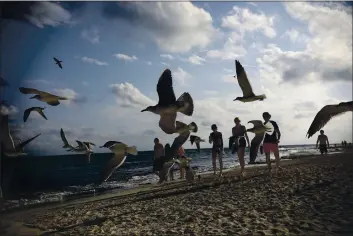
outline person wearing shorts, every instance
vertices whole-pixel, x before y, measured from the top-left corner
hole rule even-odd
[[[160,142],[158,138],[155,138],[154,141],[155,145],[154,146],[154,151],[153,168],[153,173],[159,174],[158,173],[162,168],[163,164],[162,162],[162,158],[160,157],[164,156],[164,148],[162,144]]]
[[[271,176],[271,166],[270,155],[271,151],[273,153],[275,157],[276,167],[276,174],[278,173],[280,166],[280,160],[278,144],[280,141],[281,134],[278,126],[276,122],[271,120],[270,121],[271,116],[268,112],[264,112],[263,114],[264,124],[265,126],[269,122],[271,123],[274,129],[272,134],[266,133],[263,142],[263,150],[265,154],[266,158],[267,166],[268,164],[269,173]]]
[[[319,145],[319,149],[322,156],[325,152],[326,155],[328,152],[327,148],[329,147],[329,143],[328,138],[324,133],[324,130],[320,130],[320,135],[318,137],[316,144],[316,148],[318,148],[318,143]]]
[[[183,159],[183,161],[186,157],[185,156],[185,152],[183,147],[181,146],[177,151],[176,155],[178,159]],[[180,178],[178,179],[184,179],[185,175],[185,170],[184,168],[180,166]]]
[[[240,120],[237,116],[234,120],[235,125],[232,129],[233,141],[234,139],[233,149],[237,154],[241,169],[240,174],[242,179],[244,176],[245,160],[244,155],[245,157],[245,147],[250,144],[249,139],[247,135],[246,127],[242,125]]]
[[[211,127],[212,131],[212,133],[210,133],[209,139],[209,143],[212,144],[213,144],[212,149],[212,162],[214,173],[215,176],[216,174],[216,160],[218,156],[220,167],[220,171],[219,175],[221,176],[222,175],[223,165],[222,159],[223,149],[223,142],[222,133],[217,130],[218,129],[216,125],[214,123]]]

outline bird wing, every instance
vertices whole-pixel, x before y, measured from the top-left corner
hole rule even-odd
[[[53,57],[53,58],[56,63],[59,63],[59,60],[57,58]]]
[[[60,68],[62,69],[62,65],[59,61],[57,64],[59,67]]]
[[[26,122],[30,114],[30,113],[36,108],[32,107],[30,108],[29,108],[24,111],[23,120],[25,122]]]
[[[16,150],[20,150],[21,149],[25,147],[23,146],[25,146],[29,143],[35,139],[42,134],[37,134],[37,135],[23,142],[22,142],[16,146]]]
[[[190,141],[192,146],[195,141],[197,137],[197,136],[194,135],[190,135]]]
[[[309,138],[326,125],[333,117],[344,113],[348,111],[352,111],[352,108],[348,106],[332,105],[326,105],[317,113],[315,117],[308,130],[307,134],[308,138]]]
[[[243,93],[243,97],[255,96],[255,94],[253,92],[251,85],[249,81],[246,73],[243,67],[240,63],[240,62],[236,60],[235,62],[236,66],[236,70],[237,78],[239,85],[240,86]]]
[[[260,120],[252,120],[247,123],[252,123],[254,126],[254,128],[258,128],[263,126],[263,122]]]
[[[90,148],[90,144],[91,145],[95,146],[95,144],[91,142],[82,142],[89,148]]]
[[[88,148],[87,147],[82,141],[76,140],[75,140],[80,148],[86,148],[84,147]]]
[[[1,129],[0,136],[0,143],[2,142],[4,150],[11,152],[15,152],[15,146],[10,132],[8,116],[7,114],[1,114],[0,112],[0,131]]]
[[[21,93],[26,94],[36,94],[40,95],[44,93],[46,92],[44,92],[36,89],[30,88],[20,87],[19,90]]]
[[[37,110],[37,111],[43,118],[47,120],[47,118],[44,113],[43,110]]]
[[[114,171],[124,163],[126,159],[126,155],[123,153],[118,153],[120,154],[115,154],[113,158],[106,164],[101,173],[101,176],[102,182],[105,182],[111,175]]]
[[[102,148],[103,147],[107,147],[108,148],[114,145],[115,144],[120,143],[122,142],[112,141],[107,141],[103,146],[99,146]]]
[[[200,143],[198,142],[197,141],[196,146],[199,153],[200,151]]]
[[[166,134],[171,134],[175,132],[176,130],[176,126],[175,124],[177,113],[165,113],[160,115],[159,126]]]
[[[175,93],[174,95],[172,76],[171,71],[168,69],[166,69],[162,74],[159,79],[157,86],[157,91],[159,98],[158,106],[159,105],[163,107],[171,104],[175,104],[176,100]]]
[[[182,133],[174,139],[173,143],[171,147],[170,153],[173,158],[175,156],[177,151],[188,139],[190,135],[190,131],[188,131],[183,133]]]
[[[64,144],[65,145],[69,145],[68,141],[67,140],[64,132],[62,128],[61,128],[60,132],[61,138]]]

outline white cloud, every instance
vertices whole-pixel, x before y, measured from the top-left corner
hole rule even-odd
[[[82,61],[87,63],[94,64],[101,66],[105,66],[110,65],[106,62],[105,62],[100,61],[97,59],[86,57],[81,57],[81,59]]]
[[[244,41],[242,37],[242,36],[235,32],[232,32],[227,39],[222,49],[216,50],[209,50],[206,55],[210,58],[215,59],[230,60],[234,60],[234,58],[239,58],[244,56],[247,54],[247,50],[243,46],[245,42]]]
[[[161,64],[166,66],[169,67],[170,67],[170,64],[165,62],[161,62]]]
[[[112,56],[114,56],[119,59],[121,60],[130,61],[130,62],[138,60],[138,58],[134,55],[130,56],[123,54],[115,54]]]
[[[212,90],[207,90],[203,91],[205,95],[210,96],[214,96],[219,94],[218,91]]]
[[[106,8],[103,15],[111,19],[112,18],[123,19],[130,22],[140,29],[145,29],[161,49],[167,52],[187,52],[194,48],[204,48],[210,44],[217,36],[218,32],[213,26],[213,21],[210,13],[190,2],[131,2],[125,5],[119,4],[115,5],[116,11],[114,11],[114,6],[110,6]],[[134,17],[133,19],[128,17],[133,11]],[[127,14],[121,14],[125,10]]]
[[[66,105],[70,105],[75,104],[82,103],[86,102],[86,98],[81,96],[75,91],[72,89],[67,88],[61,89],[58,88],[53,90],[55,95],[62,96],[68,98],[68,100],[60,100],[60,103],[62,103]]]
[[[276,32],[274,26],[275,16],[268,16],[263,13],[259,14],[253,13],[249,9],[245,8],[240,8],[234,5],[233,10],[229,12],[229,15],[222,18],[222,27],[230,29],[239,31],[243,36],[247,32],[251,32],[260,31],[266,36],[270,38],[274,38],[276,36]]]
[[[197,65],[201,65],[204,63],[201,63],[207,60],[194,54],[188,58],[188,61],[193,64]]]
[[[65,9],[58,4],[56,3],[42,1],[44,2],[38,2],[33,5],[30,9],[31,9],[31,14],[25,16],[30,22],[40,28],[44,28],[45,25],[54,27],[63,24],[69,24],[71,19],[71,15],[70,12]]]
[[[175,59],[174,58],[172,55],[168,54],[161,54],[160,57],[165,58],[171,60]]]
[[[100,43],[100,39],[99,30],[96,28],[93,28],[89,29],[84,29],[81,33],[81,37],[86,40],[87,40],[93,44],[97,44]]]
[[[116,100],[119,105],[123,107],[144,107],[154,105],[157,103],[155,102],[143,94],[135,87],[131,84],[127,82],[124,83],[117,84],[113,84],[109,85],[116,97]]]
[[[148,65],[152,65],[152,62],[151,61],[147,61],[146,64]]]
[[[16,114],[17,112],[18,114],[18,108],[12,105],[8,105],[0,104],[0,114],[3,115],[7,115],[11,116]]]
[[[306,35],[293,28],[288,30],[281,36],[284,37],[289,37],[289,38],[293,44],[294,43],[298,42],[307,43],[309,41],[309,37]]]
[[[173,78],[177,81],[179,85],[184,86],[188,86],[188,81],[193,78],[191,75],[180,67],[178,67],[173,73]]]

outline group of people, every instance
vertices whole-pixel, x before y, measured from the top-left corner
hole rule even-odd
[[[280,141],[281,134],[278,126],[276,122],[272,120],[270,120],[271,116],[268,112],[263,112],[264,125],[266,125],[269,121],[275,129],[272,134],[265,133],[263,141],[263,151],[265,152],[266,160],[268,168],[271,173],[271,168],[270,155],[271,151],[274,154],[276,162],[276,173],[280,167],[280,160],[278,144]],[[237,116],[234,120],[235,125],[232,129],[232,137],[231,137],[234,141],[232,149],[232,153],[236,153],[239,161],[240,167],[240,175],[242,179],[244,177],[245,161],[245,149],[248,145],[250,151],[250,142],[247,133],[246,127],[241,124],[241,121]],[[222,176],[223,165],[222,156],[224,152],[224,147],[223,142],[222,133],[218,131],[217,125],[214,124],[211,126],[212,132],[209,137],[209,143],[213,144],[212,149],[212,163],[213,167],[214,175],[216,175],[216,160],[218,157],[220,168],[219,176]],[[256,147],[256,151],[254,156],[251,156],[249,164],[254,164],[258,147]]]
[[[153,168],[153,172],[159,175],[159,172],[161,172],[165,161],[163,157],[165,156],[165,151],[164,147],[160,142],[158,138],[154,138],[154,153]],[[185,155],[185,152],[183,147],[182,146],[177,150],[176,157],[180,162],[180,163],[184,163],[187,159]],[[186,171],[184,165],[179,165],[180,167],[180,178],[178,179],[185,179],[185,175]],[[173,168],[169,168],[169,177],[170,181],[174,180],[174,170]]]
[[[271,116],[268,112],[264,112],[262,116],[263,116],[265,126],[269,121],[275,129],[272,134],[266,133],[263,140],[263,146],[261,146],[265,154],[269,171],[271,172],[270,152],[274,153],[276,164],[276,173],[280,167],[280,160],[278,144],[280,142],[281,134],[278,126],[276,122],[272,120],[270,120]],[[242,179],[244,177],[245,159],[244,160],[245,153],[245,149],[248,145],[250,151],[250,142],[247,133],[246,127],[241,124],[241,121],[237,116],[234,120],[235,125],[232,129],[232,137],[234,141],[232,149],[232,153],[236,153],[240,164],[240,174]],[[219,176],[222,176],[223,166],[222,158],[224,151],[224,146],[222,133],[218,131],[218,126],[214,123],[211,127],[212,131],[209,136],[209,143],[212,144],[212,163],[214,174],[215,176],[217,171],[216,161],[219,160]],[[153,172],[157,174],[162,170],[163,166],[164,147],[160,142],[158,138],[154,138],[154,157]],[[186,157],[185,156],[184,148],[182,146],[177,152],[177,158],[181,160]],[[185,179],[185,170],[181,166],[180,171],[180,179]],[[254,164],[258,147],[256,147],[255,156],[251,156],[249,164]],[[174,180],[174,172],[172,167],[169,172],[169,179]]]

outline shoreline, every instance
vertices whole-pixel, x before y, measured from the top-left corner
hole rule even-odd
[[[171,181],[165,182],[161,185],[156,182],[152,183],[137,184],[134,186],[126,188],[115,188],[107,190],[100,192],[100,188],[96,189],[97,193],[83,193],[79,195],[70,196],[64,196],[62,200],[45,202],[35,204],[31,204],[19,206],[17,205],[12,208],[10,201],[19,201],[17,200],[10,200],[4,202],[5,207],[0,208],[0,214],[5,214],[14,212],[30,210],[34,209],[67,205],[68,204],[72,204],[89,201],[89,199],[104,199],[111,196],[122,196],[137,192],[149,191],[164,186],[184,185],[186,180],[175,179],[174,181],[170,182]],[[310,158],[320,157],[320,154],[311,154],[309,155],[295,155],[285,156],[281,157],[281,165],[286,162],[296,160],[300,160]],[[256,164],[245,165],[245,170],[253,169],[253,167],[255,171],[265,168],[266,169],[267,164],[263,161],[257,161]],[[240,167],[238,162],[238,165],[227,169],[223,169],[223,173],[233,172],[235,173],[239,172]],[[213,171],[205,171],[196,174],[204,178],[208,178],[213,176]],[[343,154],[349,152],[353,152],[353,150],[342,149],[339,153],[328,153],[328,155],[336,155]],[[274,165],[275,161],[274,157],[272,155],[271,165]],[[197,182],[197,176],[195,176],[195,182]],[[6,207],[6,202],[10,206]],[[217,173],[219,170],[217,167]]]
[[[154,185],[142,186],[117,193],[109,193],[82,199],[75,200],[60,204],[53,204],[46,206],[37,207],[29,209],[22,209],[10,212],[5,212],[1,213],[1,218],[6,218],[6,222],[10,227],[16,225],[16,228],[21,228],[25,231],[29,229],[23,225],[31,226],[37,233],[31,235],[38,235],[39,232],[48,231],[45,227],[26,223],[25,220],[34,216],[39,217],[49,214],[48,212],[61,212],[72,209],[76,209],[89,208],[94,210],[95,206],[101,205],[105,209],[118,205],[132,203],[141,204],[145,201],[154,201],[158,199],[164,200],[170,198],[188,198],[188,195],[198,194],[207,191],[214,195],[212,189],[219,188],[230,185],[235,185],[241,188],[254,180],[252,179],[264,179],[263,177],[267,172],[266,166],[255,165],[251,167],[247,166],[245,179],[242,185],[237,177],[240,168],[234,168],[224,171],[224,177],[220,179],[214,179],[212,175],[207,174],[203,174],[199,183],[197,179],[193,185],[180,181],[168,182],[161,185]],[[310,165],[315,166],[320,165],[324,162],[342,159],[346,160],[351,153],[343,152],[345,153],[335,154],[324,156],[311,156],[298,158],[298,159],[283,161],[281,166],[285,169],[305,170]],[[24,222],[21,227],[19,226],[19,222]]]

